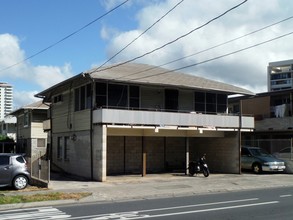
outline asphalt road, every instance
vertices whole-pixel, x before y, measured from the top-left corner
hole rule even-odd
[[[215,219],[219,220],[226,219],[249,220],[253,219],[256,220],[260,219],[265,220],[277,219],[288,220],[293,218],[293,187],[284,187],[280,188],[273,188],[269,189],[234,192],[219,193],[203,195],[198,195],[183,197],[177,197],[161,199],[144,200],[117,202],[98,204],[88,203],[63,206],[47,207],[0,211],[0,220],[15,219],[29,220],[32,219],[93,219],[97,220],[118,219],[194,219],[198,219],[202,220],[209,219]]]

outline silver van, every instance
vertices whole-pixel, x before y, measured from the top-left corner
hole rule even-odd
[[[26,188],[29,183],[30,179],[30,174],[27,168],[27,164],[25,159],[22,155],[18,154],[6,153],[0,153],[0,187],[11,186],[18,190],[20,190]]]

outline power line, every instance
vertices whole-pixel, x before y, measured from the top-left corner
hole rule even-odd
[[[147,69],[130,74],[129,75],[117,78],[115,79],[119,79],[124,77],[128,77],[134,75],[152,70],[175,62],[180,61],[193,56],[203,53],[216,48],[227,44],[243,38],[248,36],[259,32],[264,30],[281,23],[289,20],[293,18],[293,16],[291,16],[289,17],[284,19],[266,26],[243,35],[232,39],[222,43],[216,45],[203,50],[197,52],[180,58],[173,60],[163,64],[157,66],[151,67]]]
[[[224,54],[220,56],[219,56],[209,59],[196,63],[188,65],[178,68],[170,70],[155,74],[147,76],[136,78],[130,80],[137,80],[151,77],[165,74],[171,72],[173,72],[188,68],[196,66],[202,64],[212,61],[228,56],[244,51],[261,45],[268,43],[293,34],[293,31],[286,34],[282,35],[281,35],[277,37],[261,42],[248,47],[243,48],[229,53]]]
[[[148,52],[142,55],[136,57],[127,61],[111,66],[100,70],[99,70],[96,68],[92,71],[88,73],[90,74],[94,72],[98,72],[117,67],[134,61],[152,53],[153,53],[179,40],[189,35],[195,31],[200,29],[206,26],[212,22],[218,19],[226,14],[231,11],[237,8],[248,1],[249,0],[244,0],[244,1],[233,7],[227,10],[223,13],[210,20],[202,25],[193,29],[190,31],[171,41],[163,45]]]
[[[35,57],[44,52],[50,49],[60,43],[64,41],[81,31],[94,23],[112,12],[128,2],[130,0],[125,0],[125,1],[116,6],[105,13],[87,24],[75,31],[68,35],[56,42],[47,47],[32,55],[23,60],[20,61],[16,63],[4,68],[0,70],[0,72],[7,70],[24,62]]]
[[[148,31],[158,23],[172,11],[184,1],[185,0],[182,0],[179,2],[168,11],[161,17],[155,22],[139,35],[130,42],[115,54],[106,61],[101,65],[97,68],[95,69],[99,69],[118,55],[133,43]]]

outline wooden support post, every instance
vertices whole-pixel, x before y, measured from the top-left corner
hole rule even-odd
[[[146,148],[144,142],[144,137],[142,137],[142,177],[146,176],[147,162],[147,157]]]

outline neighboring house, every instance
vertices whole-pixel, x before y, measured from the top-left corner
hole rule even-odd
[[[271,92],[259,93],[253,96],[245,96],[229,99],[229,111],[232,113],[238,113],[240,110],[240,100],[241,102],[242,110],[242,114],[247,115],[254,115],[255,119],[255,128],[254,132],[244,133],[242,136],[242,142],[247,144],[252,143],[256,144],[260,140],[265,140],[269,141],[274,140],[289,140],[289,146],[285,146],[278,141],[274,144],[277,146],[272,146],[273,143],[266,144],[265,148],[273,153],[282,149],[290,146],[290,139],[292,138],[293,124],[293,119],[292,115],[293,103],[292,104],[293,96],[293,88],[288,90],[283,90],[275,91]]]
[[[0,121],[0,134],[4,136],[6,136],[16,141],[16,117],[9,115],[4,118],[4,119]]]
[[[47,142],[47,133],[44,132],[43,125],[43,121],[47,120],[48,116],[48,112],[49,106],[41,101],[36,102],[20,108],[10,113],[12,115],[17,118],[16,131],[17,153],[25,153],[27,157],[34,158],[42,156],[46,154]]]
[[[0,133],[3,139],[0,142],[0,153],[6,153],[10,152],[11,153],[16,151],[16,143],[15,145],[16,137],[16,117],[12,116],[9,115],[0,121]]]
[[[141,173],[144,177],[146,173],[176,170],[186,171],[189,160],[194,160],[201,154],[206,153],[209,166],[213,172],[240,173],[240,156],[239,130],[254,130],[254,118],[228,114],[228,95],[235,94],[253,94],[250,91],[231,85],[148,65],[131,63],[118,66],[113,66],[99,70],[95,69],[77,75],[37,94],[43,101],[52,103],[50,108],[51,144],[51,163],[69,173],[100,181],[106,181],[106,176],[114,174]]]

